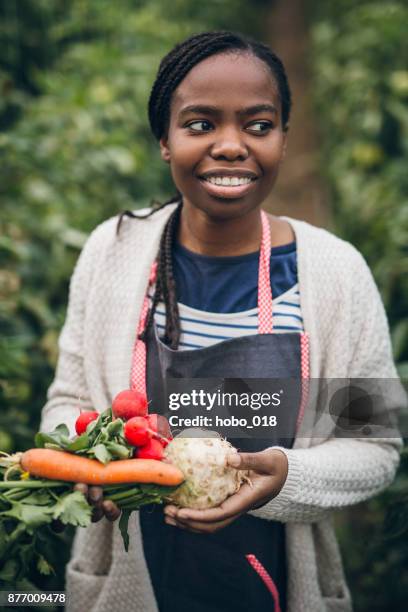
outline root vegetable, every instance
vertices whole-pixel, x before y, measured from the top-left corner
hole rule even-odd
[[[105,465],[96,460],[83,457],[66,452],[40,448],[29,450],[22,454],[21,461],[22,468],[34,476],[60,481],[79,482],[96,485],[123,483],[153,483],[168,486],[175,486],[181,483],[184,479],[183,473],[174,465],[150,459],[129,459],[113,461]]]
[[[248,480],[246,472],[227,465],[226,456],[237,451],[230,443],[213,432],[196,429],[190,429],[183,432],[169,443],[164,451],[165,458],[179,468],[185,475],[185,482],[173,492],[170,497],[171,501],[179,506],[196,509],[206,509],[220,505],[226,498],[238,491],[242,483]]]
[[[112,405],[112,412],[115,417],[126,421],[133,417],[140,416],[138,417],[143,417],[147,415],[148,405],[147,399],[145,395],[135,390],[124,390],[117,394],[114,399]]]
[[[80,435],[84,433],[89,423],[95,420],[99,417],[99,413],[95,411],[83,411],[76,420],[75,425],[76,434]]]
[[[143,446],[148,443],[148,442],[151,437],[152,433],[150,432],[148,419],[144,417],[133,417],[127,421],[124,426],[124,437],[128,443],[134,446]]]
[[[150,439],[147,444],[139,448],[136,452],[136,456],[141,459],[148,459],[161,460],[163,457],[163,445],[160,440]]]

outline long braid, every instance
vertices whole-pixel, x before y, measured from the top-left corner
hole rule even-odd
[[[160,257],[160,262],[159,267],[162,278],[166,280],[162,283],[163,291],[163,297],[166,309],[166,322],[164,342],[169,345],[174,350],[178,349],[180,336],[180,322],[176,286],[173,273],[172,256],[172,248],[175,240],[181,212],[181,205],[179,205],[172,214],[169,219],[163,247],[163,257]]]
[[[162,297],[164,302],[166,311],[166,322],[165,335],[162,341],[169,345],[175,350],[178,348],[180,335],[180,326],[179,313],[175,283],[173,274],[172,257],[172,246],[177,230],[182,205],[180,204],[173,212],[167,221],[161,237],[158,258],[158,270],[155,289],[148,315],[144,332],[139,336],[142,340],[146,339],[148,331],[153,323],[155,310]]]
[[[151,211],[148,213],[142,216],[133,212],[129,210],[125,210],[120,213],[118,217],[118,221],[116,227],[116,235],[118,236],[120,232],[121,226],[124,218],[128,217],[136,219],[145,219],[149,217],[158,211],[170,204],[177,202],[181,200],[181,195],[177,190],[177,194],[162,204],[156,201],[152,201]]]

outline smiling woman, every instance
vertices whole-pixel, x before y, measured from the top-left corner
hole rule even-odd
[[[307,423],[316,421],[316,406],[307,404],[307,378],[395,377],[385,314],[372,277],[361,255],[350,245],[325,231],[293,219],[268,215],[261,206],[275,183],[285,153],[291,103],[290,92],[283,64],[267,46],[231,32],[205,32],[179,43],[161,62],[148,104],[151,130],[159,142],[162,159],[169,165],[178,194],[163,205],[140,213],[128,211],[98,227],[85,246],[72,281],[68,316],[61,338],[59,367],[43,413],[42,430],[52,429],[53,421],[70,423],[76,415],[76,397],[81,396],[101,410],[125,387],[145,393],[154,412],[167,413],[167,380],[191,381],[212,378],[225,380],[256,379],[296,379],[302,392],[285,412],[285,435],[272,426],[265,429],[264,438],[231,439],[241,452],[229,467],[251,470],[251,481],[216,508],[200,511],[168,505],[165,509],[144,508],[133,525],[128,556],[124,558],[117,532],[106,520],[76,536],[71,563],[67,569],[68,611],[121,612],[125,607],[164,612],[248,612],[351,611],[351,604],[328,512],[373,496],[393,480],[401,440],[335,439],[329,418],[325,430],[309,431]],[[99,559],[111,559],[108,575],[99,576]],[[106,518],[118,518],[112,507]]]

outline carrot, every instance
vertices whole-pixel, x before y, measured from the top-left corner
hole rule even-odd
[[[20,462],[23,469],[34,476],[55,480],[100,485],[123,483],[153,483],[168,486],[175,486],[181,483],[184,479],[183,473],[175,466],[161,461],[150,459],[128,459],[113,461],[105,465],[96,460],[61,451],[39,448],[34,448],[23,453]]]

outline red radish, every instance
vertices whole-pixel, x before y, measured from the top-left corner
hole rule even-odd
[[[117,394],[112,403],[112,412],[115,417],[120,418],[126,421],[133,417],[143,417],[147,415],[148,403],[145,395],[135,390],[125,390]]]
[[[124,436],[127,442],[132,445],[137,446],[142,446],[146,444],[149,440],[151,436],[151,432],[149,428],[148,420],[144,417],[137,416],[133,417],[126,422],[124,426]]]
[[[161,460],[163,457],[163,453],[164,451],[163,446],[159,440],[154,439],[150,439],[144,446],[142,446],[135,451],[135,456],[140,459],[152,459]]]
[[[79,435],[83,434],[86,430],[88,424],[95,420],[99,417],[99,413],[95,411],[83,411],[76,420],[75,425],[75,429],[77,434]]]

